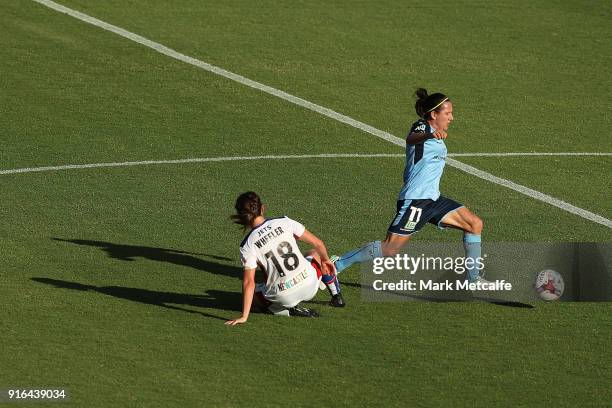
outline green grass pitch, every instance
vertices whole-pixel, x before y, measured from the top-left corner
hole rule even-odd
[[[403,158],[316,158],[156,165],[0,175],[0,308],[3,333],[0,337],[0,387],[68,387],[72,398],[65,406],[103,407],[298,406],[469,406],[606,406],[612,399],[611,355],[612,309],[610,303],[534,303],[532,308],[507,307],[484,302],[443,302],[367,303],[360,298],[358,267],[341,274],[348,306],[341,310],[328,307],[323,291],[311,303],[323,316],[318,319],[282,319],[254,313],[246,325],[230,328],[222,322],[238,315],[241,305],[238,246],[243,234],[228,220],[236,195],[245,190],[258,190],[274,215],[290,215],[325,240],[331,253],[340,253],[368,240],[383,237],[394,208],[403,168]],[[418,85],[450,94],[456,115],[447,142],[450,153],[489,152],[612,152],[612,81],[612,7],[608,1],[575,0],[423,2],[381,1],[262,1],[60,0],[62,4],[151,39],[183,53],[321,105],[401,137],[414,118],[412,93]],[[0,98],[1,170],[54,165],[204,157],[339,153],[402,153],[402,149],[359,130],[184,63],[30,1],[11,0],[0,5]],[[446,166],[442,193],[466,204],[485,221],[484,241],[610,241],[611,229]],[[459,160],[611,219],[611,157],[473,157]],[[460,242],[460,232],[440,232],[429,226],[416,240]]]

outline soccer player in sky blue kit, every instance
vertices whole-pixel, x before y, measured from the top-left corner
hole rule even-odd
[[[340,256],[331,257],[338,273],[358,262],[366,262],[378,257],[395,256],[410,239],[412,235],[417,232],[427,223],[435,224],[441,229],[448,227],[464,230],[463,241],[467,257],[475,260],[481,256],[481,234],[483,227],[482,220],[467,208],[453,200],[440,195],[439,185],[445,164],[447,149],[444,142],[448,128],[453,119],[453,106],[451,101],[446,95],[439,93],[429,95],[425,89],[419,88],[416,92],[417,99],[415,107],[419,119],[412,126],[406,138],[406,164],[404,172],[404,183],[397,200],[397,213],[389,227],[384,241],[373,241]],[[476,261],[474,267],[468,270],[467,278],[471,282],[487,282],[481,278]]]

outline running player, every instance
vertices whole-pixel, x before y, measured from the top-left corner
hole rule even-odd
[[[230,217],[238,224],[250,230],[240,245],[241,259],[244,268],[243,283],[243,311],[239,318],[225,322],[230,325],[245,323],[249,316],[254,296],[269,311],[277,315],[309,317],[318,317],[316,311],[300,307],[298,303],[314,298],[319,287],[319,281],[322,280],[332,296],[331,306],[341,307],[345,305],[334,269],[334,265],[330,260],[324,243],[301,224],[287,217],[265,219],[264,214],[265,207],[261,202],[260,198],[255,192],[245,192],[238,197],[235,206],[237,213]],[[304,257],[297,245],[296,239],[310,244],[314,249]],[[255,284],[255,273],[258,265],[266,276],[266,284]]]
[[[453,106],[451,101],[446,95],[439,93],[429,94],[425,89],[419,88],[416,92],[416,112],[419,118],[412,126],[406,140],[406,164],[404,172],[404,183],[397,202],[397,213],[389,227],[384,241],[373,241],[340,256],[331,257],[338,273],[357,262],[365,262],[381,256],[395,256],[410,239],[412,235],[420,230],[427,222],[436,225],[441,229],[448,227],[464,230],[463,239],[466,257],[475,260],[481,256],[481,234],[483,227],[483,221],[467,208],[453,200],[440,195],[439,185],[448,152],[444,142],[447,136],[448,127],[453,120]],[[471,282],[486,282],[480,275],[477,262],[473,262],[474,267],[468,270],[467,278]]]

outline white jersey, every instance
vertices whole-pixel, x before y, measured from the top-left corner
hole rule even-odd
[[[287,217],[268,219],[249,233],[240,244],[241,260],[245,268],[257,268],[258,264],[266,276],[266,285],[263,293],[266,298],[273,302],[286,303],[283,298],[295,298],[290,294],[296,294],[304,289],[318,286],[318,278],[315,270],[299,250],[296,239],[302,236],[305,230],[303,225]]]

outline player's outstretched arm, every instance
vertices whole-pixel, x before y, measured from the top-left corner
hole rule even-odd
[[[243,309],[242,314],[239,318],[225,322],[226,325],[235,325],[245,323],[248,319],[252,304],[255,288],[255,269],[249,269],[245,268],[243,278]]]
[[[311,245],[315,251],[319,254],[321,261],[322,271],[324,275],[333,274],[334,268],[333,264],[330,260],[326,247],[323,241],[313,234],[307,230],[305,230],[301,237],[297,238],[301,241],[303,241]]]
[[[447,135],[446,131],[442,130],[435,130],[435,133],[419,132],[410,132],[406,138],[406,143],[409,145],[413,145],[418,144],[424,141],[432,138],[439,139],[446,139]]]
[[[415,145],[420,143],[428,139],[433,138],[433,136],[431,133],[419,131],[420,132],[411,132],[407,135],[406,139],[406,143],[409,145]]]

